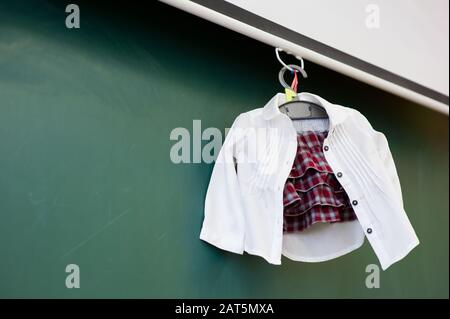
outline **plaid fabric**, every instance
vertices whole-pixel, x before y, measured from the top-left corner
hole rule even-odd
[[[346,207],[339,209],[335,207],[329,206],[314,206],[308,213],[303,215],[297,216],[284,216],[284,232],[295,232],[302,231],[316,223],[322,222],[329,222],[329,223],[355,220],[356,216],[353,211],[352,207]]]
[[[285,206],[289,205],[296,201],[302,200],[302,204],[307,205],[307,203],[316,202],[320,202],[324,205],[340,206],[344,201],[343,195],[344,191],[342,187],[338,182],[336,178],[333,174],[323,173],[313,171],[309,171],[308,174],[303,175],[301,178],[291,179],[287,180],[284,187],[283,200],[284,207]],[[304,209],[308,208],[305,206]]]
[[[322,150],[323,142],[327,135],[327,132],[319,132],[308,131],[298,135],[298,143],[297,154],[290,174],[285,184],[283,196],[284,212],[284,221],[283,230],[286,232],[294,232],[303,230],[318,222],[338,222],[355,220],[356,216],[352,207],[349,203],[349,198],[340,184],[326,160]]]
[[[309,169],[314,169],[315,171],[327,173],[333,173],[332,169],[327,162],[323,153],[322,148],[324,140],[327,136],[328,132],[318,132],[308,131],[297,135],[297,144],[298,142],[297,152],[289,178],[296,178],[300,177]]]
[[[329,185],[322,184],[315,187],[306,192],[297,192],[289,181],[285,186],[285,190],[286,192],[284,197],[285,207],[284,211],[285,215],[299,215],[299,212],[304,213],[316,205],[340,207],[345,206],[346,202],[344,195],[344,192],[335,193]]]
[[[303,192],[305,192],[319,185],[328,185],[336,192],[342,192],[344,191],[342,187],[335,177],[334,174],[314,171],[316,170],[309,169],[299,178],[292,178],[289,180],[296,190]]]

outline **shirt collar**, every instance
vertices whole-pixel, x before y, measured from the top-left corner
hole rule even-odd
[[[297,94],[297,95],[300,100],[314,102],[322,106],[326,111],[330,121],[330,127],[333,128],[344,120],[347,114],[344,107],[337,105],[333,104],[329,102],[317,95],[311,93],[305,92],[301,92]],[[283,113],[279,109],[279,105],[285,102],[285,94],[281,93],[277,93],[276,95],[272,97],[270,101],[263,107],[262,115],[265,120],[269,120]]]

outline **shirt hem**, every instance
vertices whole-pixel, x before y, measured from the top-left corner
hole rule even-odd
[[[282,252],[282,255],[294,261],[305,262],[312,262],[310,263],[318,262],[322,262],[334,259],[340,257],[349,253],[359,248],[364,244],[365,238],[364,236],[361,241],[351,246],[337,252],[323,256],[318,257],[314,257],[296,256],[287,252]]]

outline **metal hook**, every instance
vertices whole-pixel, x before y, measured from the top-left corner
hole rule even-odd
[[[304,77],[302,78],[307,78],[307,74],[305,71],[305,70],[298,66],[293,64],[283,66],[279,72],[279,81],[284,88],[290,88],[290,86],[285,82],[284,77],[285,71],[290,69],[291,67],[292,71],[290,72],[298,72]]]
[[[281,59],[279,55],[279,51],[280,52],[284,51],[280,48],[275,48],[275,50],[276,56],[279,62],[287,69],[292,72],[296,71],[295,70],[284,63]],[[300,62],[300,68],[304,70],[304,60],[299,56],[295,56]],[[287,53],[289,53],[288,51]]]

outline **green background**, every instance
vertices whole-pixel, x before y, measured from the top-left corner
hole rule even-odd
[[[324,263],[297,263],[284,258],[282,266],[274,266],[255,256],[241,256],[219,250],[198,239],[203,213],[203,202],[213,164],[173,164],[168,155],[174,142],[168,138],[175,127],[185,127],[192,133],[193,119],[201,120],[202,128],[217,127],[224,131],[239,113],[261,106],[280,90],[277,74],[280,67],[272,48],[161,3],[135,1],[120,3],[78,1],[81,11],[81,30],[65,28],[65,1],[0,1],[0,297],[179,297],[370,298],[448,297],[449,249],[449,161],[448,117],[305,61],[309,79],[300,82],[300,90],[318,94],[330,101],[358,109],[365,115],[376,129],[384,132],[388,138],[402,184],[406,211],[422,243],[410,255],[381,274],[381,289],[365,288],[366,265],[378,262],[369,244],[343,257]],[[81,272],[81,289],[67,289],[65,267],[71,263],[79,264]]]

